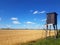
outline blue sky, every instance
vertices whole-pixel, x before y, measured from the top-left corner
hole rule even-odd
[[[60,28],[60,19],[59,21],[60,17],[60,0],[0,0],[0,28],[8,28],[6,27],[15,28],[24,28],[35,29],[39,29],[44,28],[44,26],[46,22],[45,23],[46,17],[46,13],[51,12],[57,12],[58,14],[58,28]]]

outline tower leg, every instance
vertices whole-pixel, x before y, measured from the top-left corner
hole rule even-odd
[[[48,24],[47,26],[47,31],[48,29]]]
[[[49,35],[50,37],[51,35],[50,34],[51,30],[51,26],[50,24]]]
[[[57,25],[56,26],[56,38],[58,38],[58,34]]]
[[[56,29],[55,31],[56,27],[55,29],[55,24],[53,24],[53,25],[55,36],[54,38],[56,39]]]
[[[57,29],[57,24],[56,26],[56,31]]]
[[[58,36],[57,25],[53,24],[55,36],[55,39],[59,37]]]
[[[46,26],[46,35],[45,35],[47,39],[48,28],[48,23]]]
[[[55,24],[53,24],[53,27],[55,31]]]

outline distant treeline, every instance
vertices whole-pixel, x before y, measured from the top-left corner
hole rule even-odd
[[[8,28],[0,28],[0,30],[47,30],[45,29],[27,29],[29,28],[24,29],[20,29]],[[60,32],[60,29],[58,29],[59,30]],[[49,28],[48,30],[50,30]],[[53,30],[52,28],[51,30]]]

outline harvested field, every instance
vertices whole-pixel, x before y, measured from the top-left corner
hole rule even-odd
[[[0,45],[17,45],[19,43],[25,43],[29,41],[33,41],[41,38],[45,38],[46,36],[46,31],[44,30],[0,30]],[[51,35],[49,36],[54,36],[55,34],[53,29],[50,33],[50,35],[48,30],[47,34],[49,34],[47,36]]]

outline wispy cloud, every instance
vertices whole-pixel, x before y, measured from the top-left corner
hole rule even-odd
[[[40,11],[42,12],[38,12],[42,14],[46,12],[47,11]]]
[[[34,14],[42,14],[46,12],[47,11],[41,11],[37,10],[32,13]]]
[[[34,22],[28,21],[27,20],[26,24],[36,24]]]
[[[18,20],[18,18],[14,17],[12,17],[11,20]]]
[[[38,14],[39,12],[37,10],[32,13],[34,14]]]
[[[22,24],[19,22],[17,17],[12,17],[11,19],[13,24]]]
[[[18,21],[12,21],[13,24],[22,24]]]

